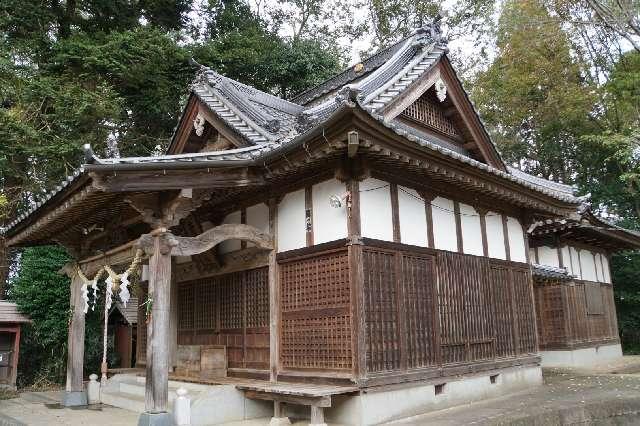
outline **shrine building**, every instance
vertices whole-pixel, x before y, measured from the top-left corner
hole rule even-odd
[[[204,68],[199,72],[167,152],[150,157],[100,158],[87,146],[84,165],[6,230],[8,244],[15,247],[60,243],[76,258],[70,268],[72,313],[65,405],[86,405],[83,368],[85,311],[92,298],[91,286],[110,286],[114,300],[135,287],[138,304],[136,342],[134,367],[104,373],[112,376],[102,385],[101,402],[141,411],[140,424],[167,424],[177,386],[189,389],[193,426],[272,416],[276,425],[287,416],[305,416],[316,426],[327,421],[350,425],[369,425],[504,394],[542,383],[541,365],[572,365],[621,357],[610,268],[610,253],[640,247],[640,236],[597,218],[573,187],[531,176],[504,163],[447,57],[447,46],[436,25],[429,25],[291,100],[284,100]],[[99,270],[108,272],[108,283],[93,278]]]

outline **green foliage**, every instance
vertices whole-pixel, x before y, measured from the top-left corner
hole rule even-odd
[[[550,19],[549,12],[536,0],[506,2],[499,20],[497,38],[498,55],[487,71],[478,76],[474,84],[473,96],[484,118],[491,128],[493,137],[507,162],[521,165],[525,171],[548,178],[571,183],[577,140],[589,127],[589,114],[595,100],[591,90],[582,79],[582,65],[572,57],[569,40],[558,23]]]
[[[18,304],[19,309],[31,318],[33,323],[24,327],[21,339],[18,382],[20,387],[31,386],[46,383],[64,384],[66,371],[68,324],[70,317],[70,295],[69,278],[57,272],[71,259],[62,248],[51,246],[43,246],[25,249],[21,257],[21,267],[19,275],[12,281],[9,297]],[[89,312],[85,317],[85,373],[99,372],[102,355],[102,314],[105,308],[103,303],[96,306],[95,312]],[[108,352],[111,356],[110,361],[115,362],[112,338]]]
[[[638,290],[638,284],[640,281],[640,252],[625,252],[613,256],[612,265],[615,297],[621,341],[626,354],[628,353],[640,354],[640,293]]]
[[[52,247],[38,247],[27,249],[23,252],[21,261],[22,267],[19,275],[12,283],[10,298],[16,302],[20,310],[32,319],[32,325],[24,327],[21,340],[19,374],[19,386],[29,385],[45,376],[52,382],[62,383],[66,373],[67,334],[69,315],[69,278],[56,272],[68,261],[69,257],[63,249]]]

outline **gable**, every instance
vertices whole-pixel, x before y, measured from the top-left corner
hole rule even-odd
[[[207,105],[196,96],[192,95],[189,100],[185,108],[180,122],[167,153],[170,154],[175,154],[219,151],[247,146],[246,142],[212,112]]]
[[[394,121],[410,127],[417,131],[442,142],[446,146],[484,163],[505,171],[505,166],[461,84],[445,55],[442,55],[430,69],[424,71],[420,77],[380,110],[386,122]]]

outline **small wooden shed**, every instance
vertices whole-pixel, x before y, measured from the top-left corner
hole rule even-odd
[[[30,319],[19,311],[16,304],[8,301],[0,301],[0,387],[14,389],[16,388],[16,382],[19,353],[21,325],[25,323],[29,323]]]
[[[137,329],[138,317],[138,302],[137,298],[131,298],[126,306],[122,302],[118,301],[115,303],[109,314],[109,328],[114,334],[114,341],[115,351],[119,354],[120,362],[119,368],[130,368],[135,366],[136,354]]]

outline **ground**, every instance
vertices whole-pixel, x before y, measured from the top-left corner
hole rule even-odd
[[[397,424],[462,425],[557,425],[574,424],[625,425],[640,424],[640,357],[626,357],[620,361],[601,366],[596,369],[568,370],[545,370],[545,385],[505,397],[440,411],[399,421]],[[138,413],[107,406],[79,409],[62,408],[59,404],[60,392],[24,392],[17,398],[0,401],[0,426],[24,425],[115,426],[137,424]],[[230,423],[225,426],[267,426],[270,419],[258,419],[253,421]],[[293,424],[299,426],[308,424],[302,420]]]

